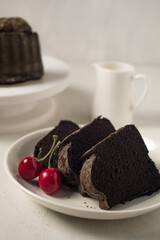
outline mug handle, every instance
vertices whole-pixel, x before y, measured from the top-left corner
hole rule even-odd
[[[144,100],[147,94],[151,84],[149,78],[144,74],[133,74],[131,77],[132,80],[143,80],[144,82],[144,88],[143,92],[141,96],[137,101],[137,102],[131,105],[131,109],[133,110],[139,106]]]

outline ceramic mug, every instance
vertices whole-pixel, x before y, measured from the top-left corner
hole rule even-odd
[[[146,75],[142,74],[135,74],[135,67],[130,64],[122,62],[98,62],[93,65],[95,67],[97,75],[97,82],[95,94],[93,101],[93,117],[98,117],[96,116],[101,115],[107,118],[117,127],[121,127],[127,124],[133,123],[133,113],[135,109],[140,105],[146,96],[149,88],[149,80]],[[133,103],[131,93],[132,84],[131,84],[133,80],[144,80],[144,88],[141,96],[136,103]]]

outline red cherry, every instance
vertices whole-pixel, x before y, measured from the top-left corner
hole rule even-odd
[[[39,163],[37,158],[33,156],[29,156],[21,160],[20,164],[19,162],[18,170],[20,175],[25,179],[32,179],[37,177],[43,169],[43,164],[41,164]]]
[[[49,168],[44,170],[40,173],[39,178],[39,184],[43,191],[48,194],[55,194],[53,193],[57,192],[61,185],[61,175],[57,168]]]

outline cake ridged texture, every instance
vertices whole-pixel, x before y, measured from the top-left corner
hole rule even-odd
[[[4,84],[22,82],[33,79],[40,79],[43,74],[43,67],[42,63],[40,50],[39,39],[37,33],[32,33],[29,25],[25,21],[20,19],[21,18],[16,18],[11,20],[2,18],[0,21],[0,84]]]

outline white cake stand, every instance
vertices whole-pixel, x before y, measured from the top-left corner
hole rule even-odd
[[[41,80],[33,80],[23,83],[12,85],[0,85],[0,133],[6,133],[19,132],[25,130],[34,129],[48,121],[53,117],[55,108],[52,96],[56,95],[64,90],[69,86],[69,82],[67,78],[69,71],[69,67],[63,62],[57,59],[45,56],[43,60],[45,74]]]

